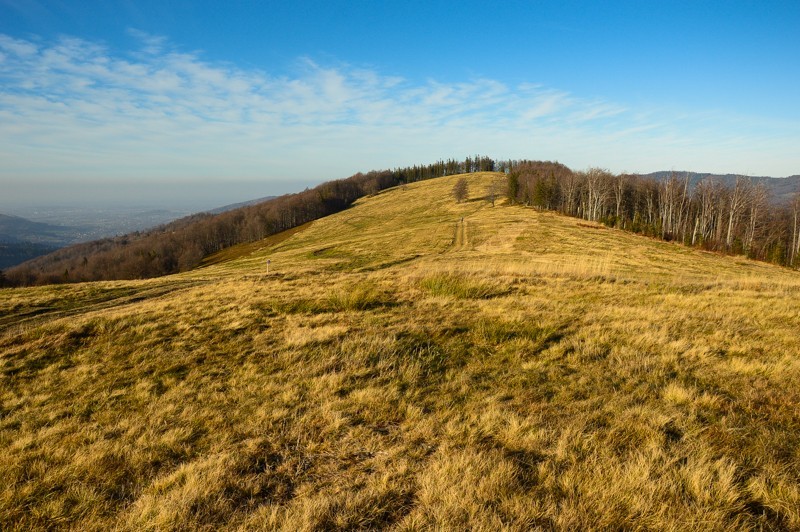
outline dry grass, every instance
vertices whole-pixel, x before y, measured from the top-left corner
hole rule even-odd
[[[172,278],[0,291],[0,523],[2,529],[376,529],[573,530],[577,529],[764,530],[800,529],[800,345],[799,274],[742,259],[716,256],[611,230],[598,231],[561,216],[472,200],[457,204],[448,196],[455,178],[444,178],[382,193],[283,240],[252,247],[253,253]],[[475,194],[491,176],[468,176]],[[262,267],[268,257],[274,268],[268,276]]]

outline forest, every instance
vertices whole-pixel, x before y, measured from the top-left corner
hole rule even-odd
[[[237,244],[253,242],[348,208],[357,199],[399,185],[454,174],[490,171],[506,174],[505,194],[510,203],[558,212],[649,236],[718,252],[737,254],[790,267],[798,267],[800,261],[800,191],[788,205],[772,201],[764,185],[742,177],[731,186],[709,178],[691,186],[688,176],[672,175],[664,180],[626,174],[617,175],[595,168],[576,172],[557,162],[518,160],[498,160],[478,155],[461,160],[441,160],[433,164],[359,173],[345,179],[330,181],[313,188],[219,214],[196,214],[147,231],[70,246],[0,272],[0,286],[24,286],[72,282],[150,278],[189,270],[199,266],[205,257]],[[497,189],[487,190],[487,200],[494,202]]]
[[[764,185],[741,175],[733,184],[726,184],[710,176],[691,186],[689,176],[674,173],[662,180],[627,174],[615,174],[596,168],[576,172],[559,163],[524,161],[511,164],[512,169],[507,176],[507,194],[509,201],[602,223],[606,225],[711,251],[744,255],[750,258],[796,268],[800,263],[800,191],[796,192],[790,202],[775,202]]]

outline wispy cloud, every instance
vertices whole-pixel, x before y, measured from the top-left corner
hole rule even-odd
[[[800,172],[795,146],[800,145],[800,131],[791,124],[760,124],[715,113],[697,114],[631,108],[623,103],[582,96],[532,83],[511,86],[495,79],[477,79],[447,84],[433,79],[421,84],[350,65],[326,66],[307,58],[298,59],[295,75],[289,76],[204,60],[201,54],[180,51],[164,38],[130,30],[141,45],[133,52],[121,53],[100,44],[67,37],[48,43],[0,36],[0,178],[140,177],[145,178],[330,178],[361,169],[397,165],[480,152],[497,156],[557,159],[576,167],[599,165],[616,170],[650,170],[677,167],[719,171]],[[748,133],[760,127],[757,137]]]

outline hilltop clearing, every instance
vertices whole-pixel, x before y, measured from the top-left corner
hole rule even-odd
[[[558,530],[643,528],[661,530],[800,529],[800,310],[800,275],[796,271],[650,239],[575,218],[482,199],[497,174],[477,173],[467,176],[470,196],[459,204],[449,194],[460,175],[414,183],[358,200],[352,208],[260,242],[229,248],[198,270],[151,280],[102,282],[0,290],[0,479],[0,528],[151,529],[347,529]]]

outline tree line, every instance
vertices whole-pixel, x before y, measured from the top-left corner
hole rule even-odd
[[[398,185],[454,174],[494,170],[507,167],[487,157],[475,155],[461,160],[440,160],[435,163],[355,174],[345,179],[333,180],[295,194],[289,194],[260,203],[215,215],[197,214],[146,231],[69,246],[0,272],[0,286],[23,286],[73,282],[150,278],[189,270],[199,266],[205,257],[237,244],[253,242],[345,209],[358,199]]]
[[[741,176],[733,183],[726,184],[711,177],[703,179],[691,187],[689,176],[674,173],[663,180],[628,174],[615,174],[599,168],[591,168],[585,171],[574,171],[559,163],[535,161],[517,161],[507,173],[507,197],[510,202],[550,210],[669,241],[674,241],[712,251],[744,255],[751,258],[791,267],[800,267],[800,190],[789,203],[775,203],[763,183]]]

